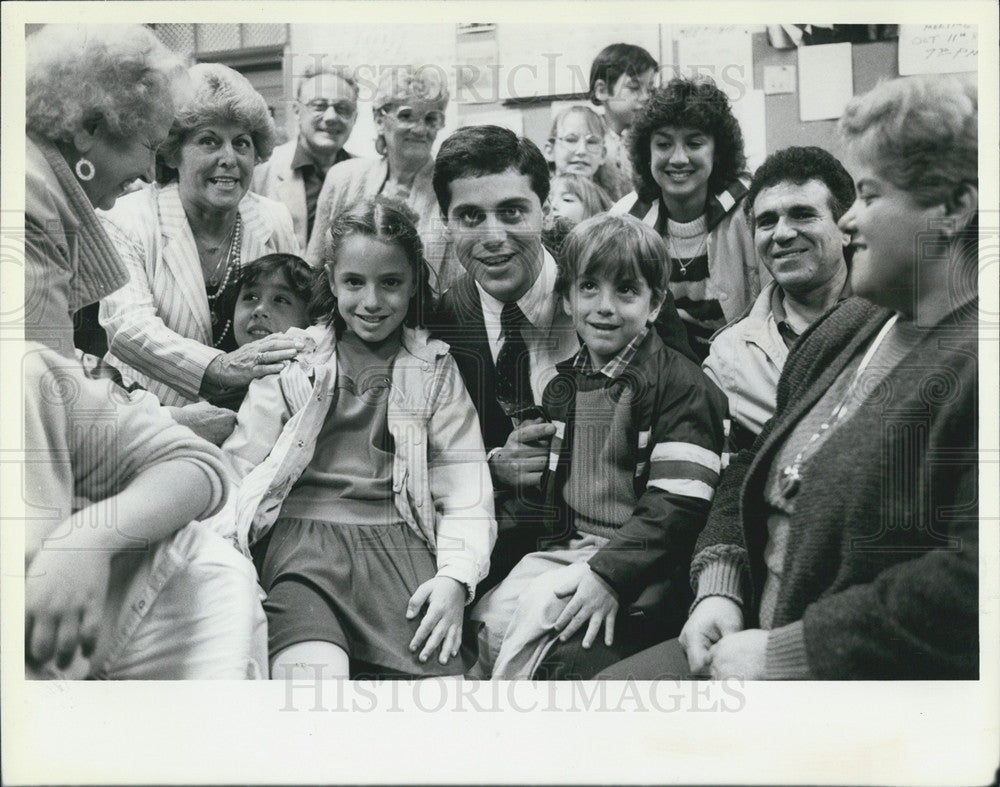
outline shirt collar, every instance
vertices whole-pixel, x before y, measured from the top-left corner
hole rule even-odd
[[[291,170],[295,170],[307,166],[317,169],[315,162],[303,145],[300,137],[297,142],[294,154],[290,166]]]
[[[323,169],[319,167],[304,145],[300,136],[297,141],[295,150],[290,165],[290,169],[295,170],[305,167],[312,167],[317,173],[324,173]],[[345,160],[351,157],[342,147],[337,153],[331,165],[332,166]]]
[[[783,338],[795,340],[800,334],[789,324],[783,302],[784,293],[781,287],[776,284],[773,288],[770,301],[770,308],[777,327]],[[850,277],[849,274],[838,297],[838,302],[850,297],[852,293],[850,285]]]
[[[601,374],[613,380],[620,376],[633,359],[649,332],[648,326],[635,337],[613,358],[600,369],[595,371],[592,366],[590,355],[586,345],[582,346],[573,361],[573,369],[585,375]]]
[[[557,270],[555,261],[551,254],[543,247],[541,252],[543,256],[542,265],[538,276],[528,291],[517,300],[517,304],[531,325],[538,330],[547,331],[551,325],[555,312],[557,297],[554,292],[554,287]],[[475,283],[479,294],[485,317],[488,322],[499,325],[504,304],[483,289],[478,282]]]

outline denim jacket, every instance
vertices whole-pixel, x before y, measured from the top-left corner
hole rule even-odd
[[[427,331],[404,328],[402,346],[394,362],[386,425],[394,441],[392,484],[397,512],[437,556],[438,576],[449,576],[466,586],[470,602],[476,585],[488,572],[489,556],[496,538],[492,485],[476,413],[446,343],[429,338]],[[244,552],[270,529],[279,515],[284,499],[311,461],[330,403],[334,400],[337,369],[336,339],[332,330],[315,326],[305,330],[293,328],[285,335],[306,340],[308,349],[278,374],[253,381],[239,413],[237,428],[223,447],[238,478],[242,479],[236,499],[237,539]]]

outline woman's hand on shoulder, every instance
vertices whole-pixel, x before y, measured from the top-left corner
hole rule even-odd
[[[458,653],[462,639],[464,609],[467,595],[465,586],[457,580],[444,576],[436,576],[420,585],[411,597],[407,606],[406,616],[408,620],[416,617],[426,603],[427,610],[409,646],[410,652],[418,654],[419,662],[425,662],[440,645],[439,663],[445,664]]]
[[[202,393],[216,393],[222,390],[247,387],[252,380],[281,372],[290,361],[306,348],[303,339],[293,339],[283,335],[272,335],[244,345],[231,352],[217,356],[207,367],[203,376]]]

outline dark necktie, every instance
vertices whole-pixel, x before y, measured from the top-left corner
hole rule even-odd
[[[496,395],[498,403],[509,417],[518,417],[534,404],[531,390],[529,354],[522,331],[522,326],[527,323],[527,319],[516,303],[506,303],[501,314],[501,335],[504,340],[496,360]]]

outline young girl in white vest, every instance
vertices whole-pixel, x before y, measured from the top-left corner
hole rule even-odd
[[[463,619],[477,584],[486,574],[496,532],[492,487],[475,410],[446,344],[430,338],[422,324],[431,303],[420,239],[408,210],[399,203],[377,198],[335,219],[326,238],[311,309],[321,323],[306,330],[291,329],[287,335],[306,340],[307,348],[279,374],[253,381],[239,415],[237,430],[224,447],[242,480],[237,502],[238,533],[244,550],[269,535],[260,563],[268,622],[271,677],[321,678],[371,676],[405,677],[462,674],[475,658]]]

